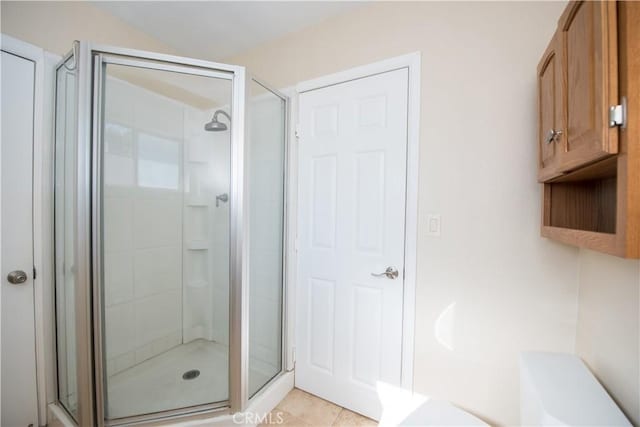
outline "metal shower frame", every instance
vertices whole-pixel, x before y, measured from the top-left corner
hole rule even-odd
[[[263,82],[249,75],[244,67],[170,55],[75,41],[73,50],[64,57],[57,69],[73,56],[77,69],[76,90],[77,104],[75,125],[77,142],[75,225],[75,261],[76,268],[75,305],[77,384],[77,423],[81,426],[97,426],[152,422],[159,423],[194,417],[200,418],[234,413],[244,410],[250,401],[248,393],[249,356],[248,259],[248,179],[245,179],[247,123],[247,109],[250,83],[254,81],[283,100],[285,107],[284,217],[283,221],[282,348],[281,370],[256,396],[262,393],[285,372],[287,340],[286,274],[285,256],[288,242],[287,229],[287,183],[289,99]],[[232,82],[231,171],[230,218],[229,400],[150,414],[109,420],[105,420],[104,329],[102,312],[103,290],[102,281],[102,218],[101,171],[102,163],[102,127],[104,68],[107,63],[225,79]]]

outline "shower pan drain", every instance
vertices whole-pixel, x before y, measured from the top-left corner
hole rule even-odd
[[[200,371],[196,369],[194,369],[192,370],[186,371],[182,376],[183,380],[191,380],[196,378],[200,375]]]

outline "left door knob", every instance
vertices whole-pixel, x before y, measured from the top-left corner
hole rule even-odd
[[[18,270],[14,271],[13,271],[8,274],[7,279],[11,284],[21,284],[26,282],[27,280],[27,275],[24,271]]]

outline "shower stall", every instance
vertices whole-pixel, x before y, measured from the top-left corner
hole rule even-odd
[[[153,421],[200,413],[227,414],[245,410],[252,397],[267,389],[284,371],[285,222],[287,98],[249,75],[243,67],[133,50],[77,42],[56,70],[54,216],[57,383],[59,403],[79,425],[114,425]]]

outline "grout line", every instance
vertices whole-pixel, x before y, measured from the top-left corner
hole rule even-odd
[[[336,423],[342,413],[342,412],[346,409],[341,407],[341,408],[336,417],[331,424],[331,426],[336,426]]]

